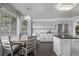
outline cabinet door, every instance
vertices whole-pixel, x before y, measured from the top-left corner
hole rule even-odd
[[[60,56],[60,39],[54,36],[53,37],[53,49],[55,53],[59,56]]]
[[[72,55],[75,56],[79,56],[79,39],[76,39],[72,40]]]
[[[61,55],[60,48],[60,40],[62,39],[58,38],[57,37],[56,43],[56,47],[55,45],[57,55],[60,56]]]
[[[70,44],[70,39],[62,39],[61,42],[61,52],[62,54],[60,55],[65,56],[70,56],[70,46],[71,42]]]

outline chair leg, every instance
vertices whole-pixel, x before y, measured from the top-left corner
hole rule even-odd
[[[13,53],[11,53],[11,56],[13,56]]]
[[[26,57],[28,53],[26,49],[25,54]]]
[[[13,56],[13,51],[11,49],[11,56]]]
[[[26,57],[27,55],[27,51],[25,55]]]
[[[36,49],[34,52],[35,56],[37,55]]]

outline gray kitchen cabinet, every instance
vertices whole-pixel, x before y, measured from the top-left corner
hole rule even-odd
[[[70,49],[71,43],[71,39],[61,39],[57,37],[53,36],[53,49],[56,54],[56,55],[61,56],[70,56]]]
[[[70,47],[71,43],[70,40],[72,39],[61,39],[61,55],[64,56],[70,56]]]
[[[61,56],[79,56],[79,39],[77,38],[72,38],[68,39],[64,38],[60,38],[56,36],[53,36],[53,49],[56,54],[56,55]]]
[[[79,39],[75,39],[73,40],[72,41],[72,56],[79,56]]]
[[[53,36],[53,49],[58,56],[61,55],[60,50],[60,39],[56,37]]]

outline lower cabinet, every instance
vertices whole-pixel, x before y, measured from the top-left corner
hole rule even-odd
[[[38,38],[40,41],[41,42],[52,42],[52,34],[48,34],[46,33],[44,34],[40,34],[38,37]]]
[[[60,39],[56,37],[53,37],[53,49],[57,56],[58,55],[59,57],[60,53]]]
[[[61,55],[64,56],[70,56],[71,54],[70,55],[70,50],[71,46],[70,48],[71,44],[69,43],[71,43],[70,39],[61,39]]]
[[[61,39],[57,37],[53,36],[53,49],[55,53],[59,56],[79,56],[79,39],[74,39],[76,38],[72,39]]]
[[[79,56],[79,39],[76,39],[72,40],[72,48],[71,51],[72,49],[71,53],[72,51],[72,56]]]

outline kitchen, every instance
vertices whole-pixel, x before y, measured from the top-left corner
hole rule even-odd
[[[77,2],[76,4],[72,3],[4,3],[2,4],[0,3],[0,31],[1,38],[5,40],[6,39],[2,36],[6,36],[6,35],[10,37],[11,41],[13,41],[14,44],[16,40],[17,41],[21,41],[20,40],[22,41],[21,47],[23,47],[25,43],[22,43],[24,42],[23,40],[29,39],[33,39],[33,36],[36,40],[37,41],[35,46],[39,48],[38,49],[36,47],[34,51],[36,56],[39,56],[39,53],[40,53],[39,50],[43,44],[45,45],[41,48],[45,49],[49,48],[47,46],[46,48],[44,47],[48,44],[50,45],[48,45],[51,50],[50,52],[48,51],[50,50],[45,50],[49,53],[44,52],[43,53],[47,55],[49,54],[50,57],[50,55],[53,56],[79,56],[79,47],[78,49],[79,43],[79,19],[78,21],[79,17],[79,5]],[[51,53],[55,54],[57,55],[51,55],[50,53],[51,51],[55,51]],[[19,48],[20,44],[18,47],[18,49],[20,49],[22,48]],[[0,52],[1,55],[4,52]],[[39,51],[37,52],[36,49],[37,49]],[[42,50],[42,49],[40,50],[41,52]],[[1,43],[3,42],[2,40]],[[52,47],[49,46],[51,45]],[[38,53],[37,55],[36,52]],[[40,54],[41,55],[42,57],[42,54]],[[1,50],[1,46],[0,48]],[[3,49],[3,46],[2,47]]]

